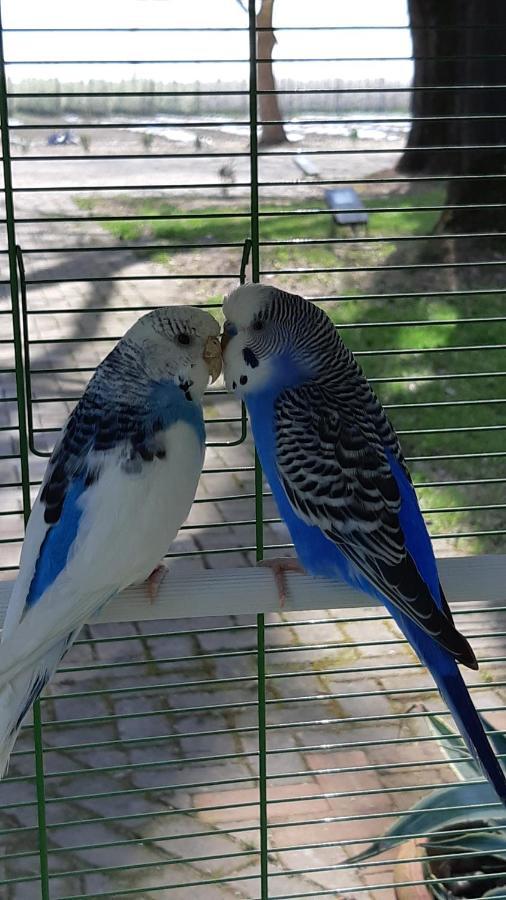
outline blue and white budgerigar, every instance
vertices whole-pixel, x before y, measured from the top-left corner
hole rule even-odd
[[[308,573],[334,580],[343,580],[383,602],[423,662],[431,672],[473,755],[477,758],[499,797],[506,803],[506,779],[485,733],[457,664],[479,668],[469,641],[457,631],[440,583],[432,546],[395,430],[350,350],[345,346],[329,317],[313,303],[270,286],[249,285],[236,289],[224,301],[225,322],[223,339],[225,383],[246,402],[258,454],[281,514],[287,524],[299,558]]]
[[[155,309],[137,321],[101,363],[63,429],[50,460],[29,520],[22,550],[19,573],[11,595],[0,646],[0,776],[4,773],[20,725],[84,623],[110,598],[128,585],[144,581],[160,562],[190,510],[203,465],[205,432],[201,399],[211,376],[213,382],[222,370],[218,322],[206,311],[186,306]]]

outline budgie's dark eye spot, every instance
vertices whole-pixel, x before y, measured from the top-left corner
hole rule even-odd
[[[177,339],[178,343],[182,345],[188,345],[190,342],[190,336],[185,333],[182,333],[178,334]]]
[[[241,385],[245,385],[246,384],[248,380],[247,376],[243,375],[241,375],[240,378],[240,383]]]
[[[256,319],[253,323],[252,327],[254,331],[259,331],[263,330],[264,324],[262,320]]]

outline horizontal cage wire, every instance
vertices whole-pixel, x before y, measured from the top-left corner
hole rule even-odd
[[[0,93],[3,163],[0,257],[0,541],[0,609],[4,609],[18,565],[24,526],[58,432],[99,362],[141,313],[162,306],[185,302],[209,310],[222,322],[221,299],[245,277],[304,295],[324,308],[358,358],[399,432],[459,629],[471,640],[481,670],[465,673],[474,702],[486,716],[488,732],[506,747],[504,538],[506,522],[504,229],[489,223],[504,218],[504,139],[493,139],[494,160],[471,201],[465,189],[477,176],[438,163],[462,152],[478,160],[506,116],[495,99],[506,94],[504,52],[438,53],[441,83],[411,84],[414,60],[434,61],[434,54],[416,50],[425,25],[409,24],[402,1],[370,22],[371,4],[355,4],[354,17],[316,0],[312,22],[275,0],[275,83],[266,85],[264,42],[273,32],[255,20],[255,2],[222,4],[223,22],[197,1],[184,11],[152,2],[69,11],[52,0],[37,9],[27,0],[1,0]],[[190,516],[167,553],[169,574],[153,607],[139,588],[130,589],[84,628],[22,730],[0,789],[0,893],[7,900],[89,900],[96,898],[295,900],[314,896],[390,900],[413,897],[427,874],[421,866],[423,829],[408,828],[402,869],[395,841],[387,836],[381,856],[352,860],[398,821],[408,823],[412,805],[443,785],[465,790],[427,715],[437,711],[442,729],[453,722],[430,677],[383,608],[363,595],[289,575],[290,603],[280,612],[270,573],[252,568],[260,558],[294,554],[291,541],[259,468],[245,411],[219,380],[205,395],[207,446],[204,470]],[[352,227],[340,223],[350,209],[337,191],[351,188],[360,196],[366,223]],[[439,137],[441,122],[472,127],[464,143]],[[284,127],[284,143],[266,147],[259,138],[262,129]],[[496,802],[480,813],[479,837],[493,832]],[[473,34],[506,27],[502,22],[458,25]],[[448,235],[440,225],[458,213],[463,224]],[[421,113],[415,98],[432,96],[434,113]],[[449,64],[476,62],[465,80]],[[487,873],[467,876],[474,897]],[[453,850],[442,847],[432,857],[447,866]],[[432,172],[412,162],[428,155],[434,162]],[[468,224],[474,214],[486,223],[478,231]],[[445,884],[457,892],[459,877],[449,874]],[[481,64],[497,74],[484,83]],[[449,811],[461,809],[454,791]],[[456,91],[466,102],[449,106]]]

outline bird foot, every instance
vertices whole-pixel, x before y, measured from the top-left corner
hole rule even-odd
[[[290,557],[281,557],[279,558],[265,559],[257,563],[258,566],[263,567],[270,568],[274,576],[279,599],[280,608],[284,609],[288,594],[287,591],[287,585],[285,576],[287,572],[291,572],[299,574],[306,574],[304,569],[296,558]]]
[[[150,603],[153,604],[156,600],[159,591],[160,585],[164,577],[168,570],[168,568],[164,563],[160,563],[151,573],[146,580],[145,583]]]

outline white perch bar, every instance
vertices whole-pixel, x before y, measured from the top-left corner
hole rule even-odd
[[[112,600],[93,621],[102,622],[116,622],[264,613],[280,611],[273,574],[267,568],[246,568],[200,571],[193,575],[168,573],[162,580],[156,602],[150,603],[144,586],[131,587]],[[506,555],[483,555],[472,557],[442,558],[438,564],[442,583],[450,605],[465,603],[485,609],[506,603]],[[285,612],[326,609],[364,608],[380,605],[375,600],[341,583],[330,583],[325,580],[287,573],[288,598],[285,608]],[[0,586],[0,622],[2,622],[13,582],[2,582]]]

